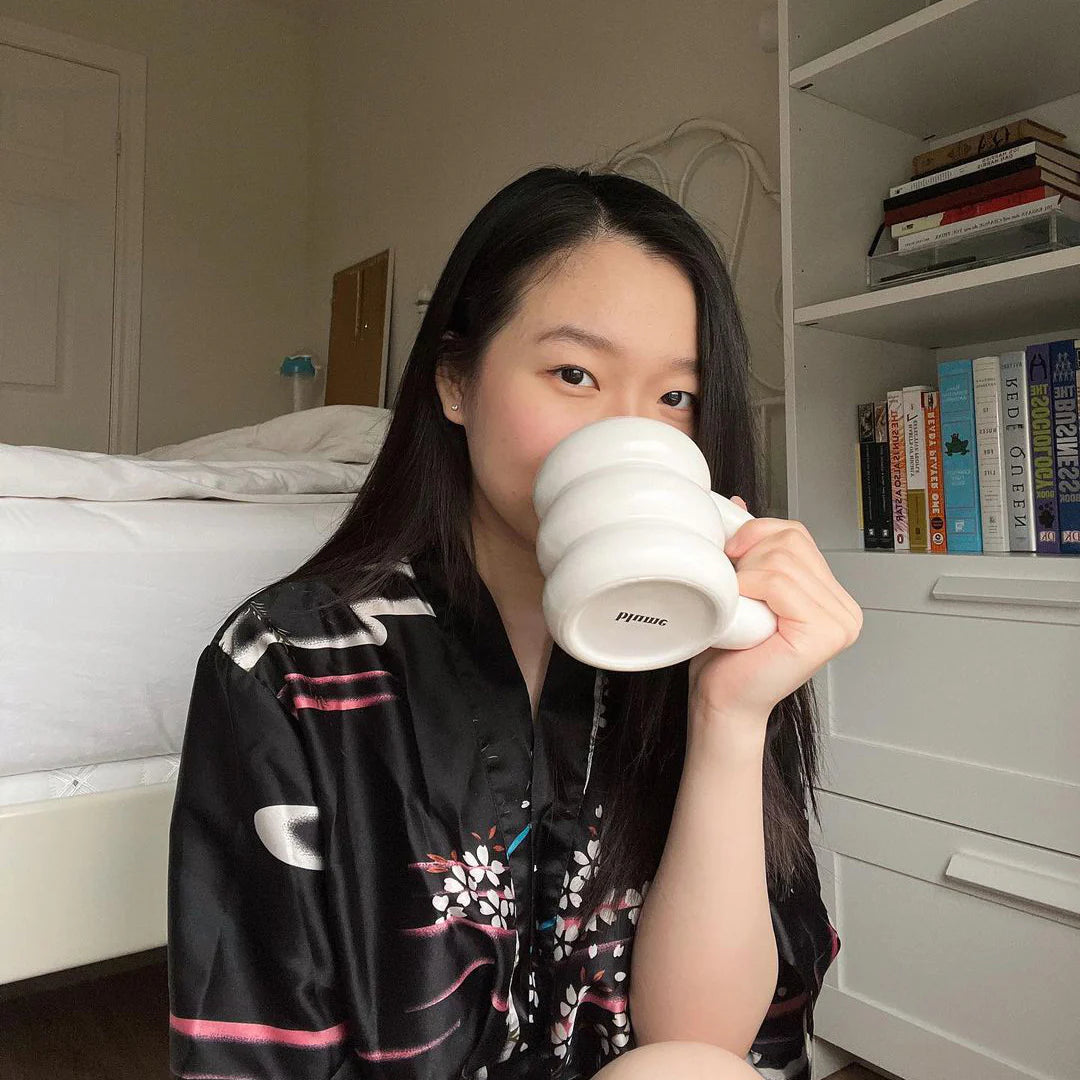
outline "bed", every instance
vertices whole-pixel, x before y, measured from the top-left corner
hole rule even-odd
[[[158,947],[165,943],[167,831],[196,656],[231,609],[253,591],[298,565],[328,537],[363,482],[385,430],[386,410],[337,405],[133,457],[83,454],[47,448],[0,446],[0,866],[0,984]]]

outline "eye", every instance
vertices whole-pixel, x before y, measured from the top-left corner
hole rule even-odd
[[[663,395],[660,400],[665,404],[677,409],[692,409],[695,401],[694,395],[688,392],[675,390]],[[683,400],[683,404],[679,402],[680,395]],[[669,400],[673,398],[677,400]]]
[[[580,367],[567,366],[563,366],[555,369],[553,373],[559,376],[563,381],[569,385],[578,386],[585,385],[584,380],[587,379],[592,380],[592,385],[596,386],[595,380],[589,373]],[[569,377],[563,377],[565,373],[569,373]]]

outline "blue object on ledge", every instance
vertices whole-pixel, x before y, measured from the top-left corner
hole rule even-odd
[[[305,353],[286,357],[283,361],[279,373],[284,376],[315,376],[316,372],[311,356]]]

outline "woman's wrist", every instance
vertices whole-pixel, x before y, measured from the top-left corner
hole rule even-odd
[[[708,758],[717,765],[727,766],[749,764],[760,766],[764,753],[764,741],[768,715],[761,716],[735,712],[721,712],[691,705],[688,715],[687,755]]]

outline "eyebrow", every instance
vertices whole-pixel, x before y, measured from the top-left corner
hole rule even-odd
[[[565,324],[543,331],[535,340],[537,344],[552,340],[563,340],[602,352],[617,354],[621,351],[613,341],[593,332],[571,324]],[[670,370],[689,373],[697,373],[699,369],[698,360],[693,357],[680,357],[672,360],[668,366]]]

